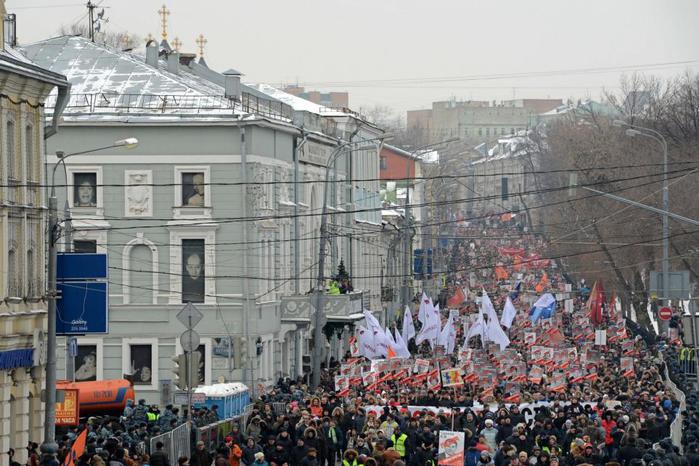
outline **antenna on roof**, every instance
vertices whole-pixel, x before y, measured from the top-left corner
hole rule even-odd
[[[104,17],[105,13],[105,9],[103,7],[98,13],[96,19],[95,16],[94,11],[98,6],[90,1],[92,0],[88,0],[86,6],[88,10],[89,30],[89,37],[91,42],[95,43],[95,33],[101,31],[102,22],[107,23],[109,22],[109,19]]]

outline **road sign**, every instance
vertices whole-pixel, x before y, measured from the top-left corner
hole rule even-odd
[[[658,312],[658,316],[661,320],[666,321],[670,320],[672,316],[672,309],[668,307],[661,307]]]
[[[180,337],[180,341],[182,348],[185,352],[190,352],[195,351],[199,347],[200,341],[200,336],[196,331],[189,329],[182,333]]]
[[[188,392],[184,391],[179,391],[174,393],[174,405],[188,405]],[[192,404],[202,404],[206,402],[206,397],[205,393],[192,393]]]
[[[674,299],[685,300],[689,299],[691,288],[689,273],[689,271],[675,271],[669,273],[669,289],[665,297],[663,293],[663,276],[662,272],[658,272],[650,271],[650,277],[649,288],[651,294],[655,294],[664,299]]]
[[[203,317],[203,313],[196,308],[192,303],[187,303],[183,309],[178,313],[176,317],[185,327],[189,328],[193,328],[200,322]]]
[[[108,283],[95,281],[77,281],[73,282],[58,283],[57,288],[61,297],[56,301],[57,311],[57,318],[56,331],[57,335],[82,335],[90,333],[108,333]]]

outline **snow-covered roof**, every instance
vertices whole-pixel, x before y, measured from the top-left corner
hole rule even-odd
[[[290,106],[297,111],[304,111],[325,116],[346,116],[346,114],[328,107],[323,106],[276,88],[267,84],[262,83],[249,86],[275,99],[283,102]]]
[[[484,157],[471,162],[472,165],[476,165],[488,162],[500,160],[512,157],[516,157],[525,153],[530,141],[526,131],[519,131],[514,135],[498,139],[497,144],[488,150],[488,155]]]
[[[13,72],[58,85],[67,85],[65,77],[51,70],[44,68],[33,62],[18,49],[7,45],[4,49],[0,49],[0,66],[4,69]]]
[[[114,114],[133,113],[183,114],[208,115],[216,114],[228,116],[244,113],[230,102],[216,86],[193,75],[174,74],[163,69],[146,64],[144,58],[133,53],[119,51],[94,43],[80,36],[61,36],[24,46],[23,49],[29,59],[41,66],[66,76],[72,85],[71,98],[64,115],[84,113],[110,113]]]
[[[200,386],[195,389],[195,393],[203,393],[207,396],[216,397],[222,397],[242,393],[248,390],[248,388],[245,384],[239,383],[221,383],[205,386]]]

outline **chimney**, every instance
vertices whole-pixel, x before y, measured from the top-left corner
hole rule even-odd
[[[173,51],[167,55],[167,68],[169,72],[175,74],[179,74],[179,68],[180,56],[179,52]]]
[[[4,19],[3,23],[4,29],[4,45],[12,47],[17,47],[16,22],[16,14],[12,13],[10,14],[4,15]]]
[[[232,99],[240,101],[242,92],[241,85],[241,78],[242,74],[238,71],[233,69],[228,70],[223,72],[224,78],[224,82],[225,98]]]
[[[146,48],[146,64],[155,68],[159,67],[158,66],[158,56],[159,58],[158,46],[155,41],[152,40],[147,43]]]

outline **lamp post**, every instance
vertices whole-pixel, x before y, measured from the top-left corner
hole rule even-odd
[[[44,440],[40,448],[44,457],[43,464],[56,464],[55,456],[58,450],[55,438],[56,392],[56,352],[57,348],[56,335],[57,263],[57,244],[60,237],[60,230],[57,213],[57,204],[55,184],[55,176],[57,167],[61,164],[65,165],[65,160],[70,157],[92,153],[116,147],[134,148],[138,145],[138,141],[135,137],[116,141],[112,145],[68,154],[57,152],[58,162],[53,166],[51,181],[51,189],[49,198],[48,253],[48,281],[47,352],[45,400]]]
[[[316,285],[314,292],[315,313],[314,318],[314,342],[312,376],[312,386],[317,388],[320,384],[320,366],[322,354],[321,342],[323,337],[322,328],[324,324],[323,299],[323,287],[324,277],[325,255],[324,251],[328,241],[327,229],[328,197],[328,188],[330,171],[338,157],[349,147],[358,143],[363,143],[380,140],[384,140],[391,135],[385,134],[377,138],[363,140],[351,142],[347,141],[340,144],[331,154],[326,165],[325,170],[322,211],[321,216],[319,253],[318,262],[318,271]],[[358,129],[356,130],[350,139],[357,133]],[[361,150],[365,147],[361,147],[355,150]]]
[[[636,125],[630,124],[621,120],[615,120],[612,125],[623,128],[627,128],[625,132],[628,136],[633,137],[640,136],[649,138],[659,143],[663,151],[663,185],[662,190],[663,196],[662,232],[663,240],[663,247],[662,270],[663,278],[662,282],[663,292],[663,301],[666,306],[670,306],[669,285],[670,274],[669,257],[669,198],[668,175],[668,146],[665,137],[659,132],[653,129]]]

